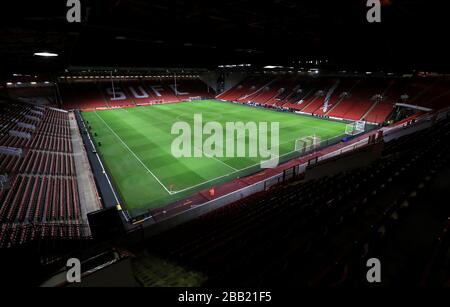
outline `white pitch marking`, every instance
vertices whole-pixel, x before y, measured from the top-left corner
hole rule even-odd
[[[105,125],[121,142],[130,152],[147,171],[149,173],[153,176],[162,187],[166,190],[168,194],[172,195],[173,193],[165,187],[165,186],[157,177],[142,161],[129,147],[116,133],[97,113],[95,110],[94,112],[96,115]]]

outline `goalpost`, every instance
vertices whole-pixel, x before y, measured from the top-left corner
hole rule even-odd
[[[364,132],[366,123],[363,121],[356,121],[354,122],[346,125],[345,135],[357,135]]]
[[[321,141],[320,137],[315,135],[311,136],[308,136],[300,138],[295,140],[295,148],[294,150],[302,154],[304,154],[316,149],[320,147]]]
[[[195,96],[193,97],[189,97],[188,100],[190,102],[202,100],[202,97],[200,96]]]

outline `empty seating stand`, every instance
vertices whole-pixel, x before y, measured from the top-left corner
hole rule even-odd
[[[49,176],[41,176],[19,175],[14,179],[13,188],[6,194],[4,202],[0,210],[0,220],[4,223],[42,223],[49,222],[60,223],[67,222],[76,224],[80,223],[81,217],[78,199],[78,194],[76,182],[74,178],[61,178]]]
[[[75,168],[74,159],[72,155],[64,153],[40,151],[36,150],[30,150],[25,157],[17,163],[13,165],[13,168],[9,168],[10,172],[15,172],[29,174],[35,174],[69,176],[75,176]]]
[[[74,156],[72,152],[72,144],[68,113],[60,110],[46,107],[36,107],[25,104],[16,103],[4,108],[7,113],[1,117],[5,120],[15,118],[8,128],[23,132],[27,132],[31,135],[30,139],[13,136],[7,134],[0,138],[0,145],[22,149],[22,155],[0,154],[0,174],[7,174],[9,178],[9,188],[0,190],[0,247],[9,247],[36,239],[55,238],[81,238],[83,224],[78,194],[78,190]],[[32,127],[24,125],[17,126],[19,121],[33,126],[36,129],[27,129]]]
[[[95,83],[87,82],[81,83],[61,83],[60,88],[62,100],[64,104],[64,108],[67,110],[76,109],[87,109],[104,108],[108,107],[107,99],[103,96],[99,84]]]
[[[33,149],[37,149],[49,151],[59,152],[72,153],[72,147],[71,140],[68,138],[55,137],[51,136],[42,135],[38,135],[27,142],[24,146]]]
[[[260,77],[250,77],[234,87],[228,91],[217,96],[223,100],[233,101],[237,101],[245,103],[252,99],[250,98],[257,95],[261,92],[256,93],[257,91],[262,90],[262,88],[270,82],[270,78]]]
[[[397,238],[396,230],[406,217],[405,210],[415,210],[410,195],[415,195],[437,172],[444,165],[449,166],[450,159],[441,160],[450,154],[450,124],[437,126],[387,144],[384,149],[383,158],[365,167],[306,182],[294,181],[257,194],[216,210],[158,236],[149,243],[149,252],[202,272],[208,275],[208,286],[270,286],[290,285],[305,286],[332,286],[341,284],[348,285],[358,281],[359,260],[369,252],[374,254],[385,249],[385,245],[379,244],[383,240]],[[432,144],[428,143],[429,138],[436,141]],[[442,217],[445,224],[447,215]],[[395,252],[401,253],[401,248]],[[427,254],[426,248],[422,253]]]
[[[305,77],[283,76],[272,80],[261,77],[250,77],[231,89],[217,96],[218,99],[247,103],[252,102],[273,107],[282,107],[308,114],[357,121],[365,121],[378,124],[384,123],[393,110],[396,103],[401,102],[426,107],[437,110],[450,106],[449,100],[450,94],[449,88],[450,80],[437,80],[430,78],[416,78],[404,77],[400,78],[350,77],[337,78],[323,77]],[[327,107],[325,109],[325,102],[328,97]]]
[[[189,77],[179,77],[175,80],[172,76],[162,78],[146,78],[131,80],[124,79],[114,80],[114,90],[110,80],[83,82],[77,82],[63,83],[60,85],[63,107],[67,110],[74,109],[89,110],[107,108],[117,108],[130,107],[142,104],[171,103],[174,102],[185,101],[192,97],[200,97],[205,98],[214,97],[209,88],[204,82],[197,78]],[[177,88],[175,91],[175,82]]]

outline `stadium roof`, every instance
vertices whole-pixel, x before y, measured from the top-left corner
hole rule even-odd
[[[329,60],[329,64],[363,66],[368,68],[419,69],[446,69],[448,50],[445,40],[450,21],[446,16],[446,11],[425,0],[412,1],[404,0],[383,0],[382,23],[370,25],[366,20],[366,0],[331,1],[317,0],[312,1],[276,0],[261,1],[241,0],[202,1],[192,0],[82,0],[82,24],[71,24],[66,21],[66,1],[43,0],[33,1],[14,0],[0,12],[0,66],[9,71],[26,70],[61,70],[69,66],[213,67],[230,64],[249,63],[256,65],[293,65],[304,59],[320,58]],[[41,58],[34,56],[34,52],[53,52],[61,55],[56,58]]]

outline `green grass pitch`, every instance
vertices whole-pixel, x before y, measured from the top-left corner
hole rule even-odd
[[[175,158],[171,153],[171,144],[176,136],[171,134],[172,123],[179,121],[186,121],[192,125],[194,114],[202,114],[204,123],[208,121],[227,122],[280,122],[280,160],[288,160],[295,148],[295,140],[307,136],[319,136],[322,141],[344,135],[346,124],[290,113],[284,113],[271,110],[223,102],[209,100],[182,103],[89,112],[82,112],[83,117],[89,124],[96,143],[101,142],[97,149],[124,203],[123,206],[134,216],[141,214],[152,208],[156,208],[189,196],[196,192],[254,172],[259,170],[260,158],[223,158],[209,157]]]

